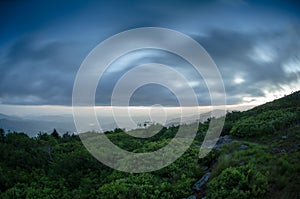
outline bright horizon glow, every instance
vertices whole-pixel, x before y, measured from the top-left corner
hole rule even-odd
[[[203,121],[210,117],[219,117],[223,115],[217,110],[237,111],[242,111],[247,110],[253,107],[253,105],[229,105],[225,106],[214,106],[214,110],[212,106],[184,107],[174,107],[140,106],[132,106],[116,107],[108,106],[86,107],[76,107],[78,108],[87,110],[81,110],[80,118],[87,126],[84,127],[85,131],[97,131],[97,124],[89,120],[90,116],[88,110],[94,109],[97,120],[101,125],[102,130],[110,130],[116,128],[116,127],[128,130],[137,128],[136,127],[140,124],[147,121],[154,123],[158,123],[162,125],[166,125],[175,122],[189,123],[198,120]],[[58,122],[62,116],[68,118],[73,118],[73,108],[70,106],[23,106],[0,105],[1,113],[12,116],[16,116],[27,119],[39,120],[39,117],[48,116],[57,116]],[[117,121],[117,126],[108,128],[107,125],[115,123]],[[210,111],[216,110],[214,113]],[[210,112],[210,115],[205,114]]]
[[[54,105],[14,105],[0,104],[0,113],[8,115],[23,117],[26,116],[52,115],[63,115],[72,114],[72,106]],[[300,90],[300,81],[299,81],[289,86],[281,86],[281,90],[265,90],[264,93],[265,97],[251,97],[247,96],[243,97],[243,103],[231,105],[223,105],[215,106],[215,110],[220,109],[225,109],[230,111],[234,110],[238,110],[243,111],[254,107],[274,100],[284,96],[292,93],[292,92]],[[176,107],[172,106],[168,107],[144,106],[113,106],[95,106],[95,110],[98,115],[100,110],[102,114],[107,114],[111,115],[113,109],[121,109],[126,110],[130,109],[132,115],[132,111],[138,115],[141,110],[140,114],[144,115],[146,111],[148,114],[150,110],[160,109],[162,108],[171,113],[179,112],[178,111],[183,108],[196,108],[194,107]],[[213,106],[198,106],[199,113],[203,113],[208,112],[213,110]]]
[[[13,116],[17,116],[21,117],[28,116],[60,115],[65,115],[72,114],[72,110],[73,110],[72,106],[45,105],[0,105],[0,113]],[[133,111],[145,111],[149,112],[149,110],[161,109],[162,108],[168,111],[172,112],[172,111],[176,112],[182,109],[193,109],[197,107],[164,107],[142,106],[113,106],[115,107],[109,106],[95,106],[95,112],[102,111],[105,113],[111,112],[114,109],[119,109],[128,110],[128,108]],[[225,105],[215,106],[215,110],[221,109],[232,110],[246,110],[255,106],[256,105],[248,103],[246,104],[229,105],[223,106]],[[198,106],[199,113],[205,113],[213,110],[212,106]],[[82,106],[82,108],[90,108],[86,107]]]

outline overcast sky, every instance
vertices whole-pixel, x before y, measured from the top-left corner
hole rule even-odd
[[[0,104],[20,107],[20,105],[52,105],[71,106],[72,100],[72,89],[76,74],[83,60],[97,44],[115,34],[132,28],[145,27],[161,27],[173,29],[188,35],[200,43],[212,57],[219,69],[223,79],[227,96],[227,103],[233,105],[252,103],[257,104],[273,99],[300,89],[300,4],[292,1],[246,1],[240,0],[196,1],[67,1],[0,1]],[[192,85],[199,97],[199,104],[205,106],[210,104],[210,98],[202,78],[194,75],[184,61],[169,53],[156,50],[141,50],[121,57],[111,66],[102,79],[103,83],[97,90],[96,104],[101,106],[110,105],[110,96],[115,83],[125,72],[136,65],[151,62],[170,64],[188,76]],[[129,105],[138,106],[146,106],[156,104],[160,104],[164,106],[178,106],[176,96],[167,89],[157,85],[148,85],[137,90],[132,97]],[[165,76],[166,81],[172,81],[172,76]]]

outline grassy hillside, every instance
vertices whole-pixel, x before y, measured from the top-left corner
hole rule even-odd
[[[199,144],[203,139],[204,133],[208,127],[208,121],[199,124],[197,136],[189,150],[174,163],[160,170],[154,172],[141,174],[132,174],[120,172],[109,168],[93,158],[83,146],[78,136],[66,134],[60,136],[55,133],[50,135],[40,134],[35,138],[31,138],[22,133],[8,133],[0,132],[0,198],[137,198],[182,198],[190,196],[196,198],[249,198],[296,198],[300,196],[300,157],[299,153],[300,129],[300,91],[260,106],[245,112],[238,112],[228,113],[222,135],[230,135],[232,141],[223,145],[221,149],[215,149],[206,157],[198,160]],[[160,129],[158,133],[152,137],[147,139],[134,138],[119,129],[105,133],[110,140],[123,149],[134,152],[142,152],[153,151],[166,145],[176,134],[178,127],[168,127],[152,126],[147,129],[133,131],[129,133],[150,133],[155,130]],[[196,190],[192,190],[193,184],[210,171],[211,173],[208,183]]]
[[[296,198],[300,197],[300,129],[300,91],[265,104],[244,112],[234,112],[227,115],[225,127],[222,134],[230,134],[235,140],[231,143],[223,146],[221,153],[212,169],[212,176],[211,180],[208,184],[208,198]],[[246,167],[247,173],[240,172],[242,167]],[[235,177],[239,176],[238,181]],[[237,180],[235,183],[232,179]]]

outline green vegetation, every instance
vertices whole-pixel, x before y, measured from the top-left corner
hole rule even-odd
[[[131,174],[114,170],[98,162],[83,146],[78,136],[66,133],[61,137],[55,129],[50,135],[40,133],[37,137],[31,138],[23,133],[6,133],[0,128],[0,198],[138,198],[183,198],[194,194],[198,197],[215,198],[297,198],[300,193],[300,148],[300,91],[284,98],[266,104],[244,112],[236,112],[228,113],[222,134],[231,136],[232,142],[223,145],[221,150],[214,149],[204,159],[198,159],[199,145],[203,140],[209,121],[199,124],[197,135],[192,145],[182,156],[169,166],[154,172],[141,174]],[[110,140],[121,148],[134,152],[147,152],[156,150],[168,144],[178,131],[178,127],[164,127],[156,125],[143,130],[139,129],[127,133],[120,129],[104,133]],[[207,171],[211,171],[211,176],[206,186],[199,192],[193,192],[191,188]],[[132,137],[133,134],[144,135],[158,130],[158,133],[146,139]],[[184,129],[189,130],[192,126],[186,125]]]
[[[65,134],[61,137],[53,133],[50,135],[44,134],[40,134],[35,138],[29,138],[26,134],[20,133],[9,133],[4,136],[4,140],[0,145],[1,154],[0,171],[0,198],[173,198],[171,197],[179,198],[191,194],[190,185],[205,173],[199,168],[197,155],[199,148],[198,146],[191,147],[184,155],[171,165],[156,172],[143,174],[130,174],[121,172],[111,169],[97,161],[83,146],[78,136]],[[113,132],[106,132],[108,137],[113,141],[118,143],[120,146],[133,151],[152,151],[163,146],[168,142],[169,136],[161,140],[157,140],[154,136],[146,142],[142,139],[134,139],[119,129],[117,129]],[[167,129],[163,127],[162,131],[170,132],[174,130],[174,134],[177,128],[172,127]]]
[[[263,112],[254,116],[246,117],[239,120],[234,124],[230,132],[230,134],[241,137],[251,137],[258,136],[264,134],[271,134],[279,130],[281,130],[287,128],[296,122],[297,122],[297,113],[288,111],[280,110],[271,110],[269,111]]]
[[[221,174],[215,178],[209,183],[208,192],[207,194],[209,198],[230,198],[234,199],[247,198],[262,198],[267,191],[268,186],[267,182],[267,178],[259,172],[254,170],[254,168],[247,165],[246,166],[232,167],[227,168],[221,172]]]
[[[228,144],[224,145],[216,163],[212,170],[212,176],[211,180],[208,184],[207,197],[212,198],[299,198],[300,178],[300,155],[299,150],[300,142],[300,91],[285,97],[244,112],[235,112],[227,114],[226,121],[222,134],[230,134],[236,140]],[[248,168],[248,172],[243,174],[244,167]],[[241,179],[236,181],[231,181],[237,178]]]

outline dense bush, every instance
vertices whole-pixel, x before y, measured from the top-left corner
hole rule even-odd
[[[249,198],[262,198],[267,191],[268,188],[267,177],[263,175],[258,171],[254,171],[251,166],[245,165],[247,166],[234,167],[230,167],[224,170],[220,175],[215,178],[211,180],[208,186],[207,196],[212,199],[217,198],[226,198],[237,199],[244,198],[242,199]]]
[[[239,120],[234,124],[230,132],[230,134],[235,136],[242,137],[253,137],[259,135],[266,134],[270,134],[287,127],[296,122],[298,118],[296,113],[286,111],[282,110],[270,110],[259,114],[255,116],[246,117]]]
[[[183,156],[178,159],[172,164],[160,170],[147,174],[131,174],[115,171],[100,163],[86,150],[77,136],[72,135],[64,136],[41,134],[34,138],[30,138],[26,134],[18,133],[9,133],[3,135],[0,143],[0,198],[111,198],[180,198],[185,196],[191,194],[190,185],[203,175],[201,169],[197,163],[198,159],[198,147],[194,146],[186,151]],[[107,133],[108,137],[120,146],[129,148],[135,152],[152,151],[160,148],[166,145],[171,140],[168,138],[176,134],[177,128],[172,127],[163,129],[166,133],[162,139],[158,138],[145,140],[132,138],[121,130]]]

